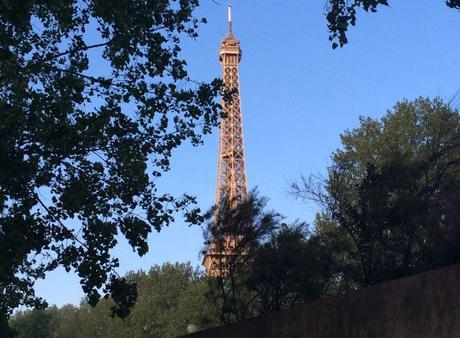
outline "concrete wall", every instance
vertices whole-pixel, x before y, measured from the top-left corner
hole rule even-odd
[[[295,338],[299,337],[318,338],[338,337],[343,338],[359,338],[363,337],[376,338],[409,337],[417,338],[430,337],[436,338],[449,337],[460,337],[460,264],[381,284],[350,293],[323,299],[291,308],[291,309],[220,328],[200,332],[187,336],[191,338],[229,337],[250,338],[259,337],[270,338],[278,337]]]

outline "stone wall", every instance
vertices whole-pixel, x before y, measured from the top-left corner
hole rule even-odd
[[[186,336],[192,338],[228,337],[249,338],[262,337],[267,338],[284,337],[288,338],[292,337],[325,338],[331,337],[350,338],[358,338],[365,337],[374,338],[411,337],[415,338],[432,337],[460,337],[460,265],[452,266],[377,285],[353,292],[323,299],[291,308],[287,310],[224,327],[209,330]]]

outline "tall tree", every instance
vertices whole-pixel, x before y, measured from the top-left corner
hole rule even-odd
[[[357,10],[362,9],[368,12],[377,12],[379,6],[390,6],[390,0],[327,0],[327,13],[326,17],[328,22],[328,28],[330,33],[329,40],[333,42],[331,47],[335,48],[344,46],[348,41],[346,34],[350,25],[355,26],[357,18]],[[448,7],[455,9],[460,9],[460,0],[443,0]]]
[[[199,0],[142,0],[109,2],[97,0],[5,1],[0,6],[0,250],[0,313],[2,325],[6,325],[6,315],[19,305],[44,306],[44,301],[34,296],[33,281],[59,266],[77,273],[92,306],[96,303],[101,293],[110,294],[117,304],[116,312],[124,317],[135,300],[135,287],[113,272],[119,263],[109,252],[117,243],[116,234],[123,234],[140,256],[148,252],[147,237],[152,230],[159,230],[172,221],[174,212],[183,211],[190,222],[197,222],[196,210],[190,206],[194,199],[187,195],[178,198],[157,192],[156,181],[168,169],[171,152],[186,140],[198,146],[202,134],[209,133],[219,118],[220,107],[215,98],[220,89],[220,82],[198,83],[188,77],[185,60],[180,57],[182,37],[196,38],[200,20],[192,16]]]
[[[360,127],[342,134],[343,148],[333,153],[333,163],[324,182],[306,179],[293,186],[294,193],[301,198],[315,201],[323,207],[322,216],[318,218],[321,231],[329,236],[335,232],[340,235],[334,243],[340,245],[350,271],[341,271],[341,276],[352,278],[359,285],[368,285],[455,263],[460,262],[460,117],[459,112],[438,99],[432,101],[420,98],[412,102],[400,102],[380,120],[362,118]]]
[[[283,217],[275,212],[266,210],[267,199],[259,197],[257,191],[251,191],[244,200],[238,203],[224,199],[217,208],[208,213],[208,220],[206,236],[207,242],[206,252],[210,247],[216,253],[227,252],[215,261],[220,267],[221,274],[217,276],[209,276],[210,296],[222,324],[228,324],[269,312],[286,309],[296,304],[315,299],[325,292],[330,275],[329,268],[331,261],[316,237],[310,237],[306,224],[300,223],[289,226],[282,222]]]
[[[267,199],[260,197],[255,189],[247,195],[241,202],[227,198],[222,199],[219,204],[213,208],[206,214],[205,243],[204,253],[211,249],[217,254],[214,264],[221,273],[216,276],[209,276],[208,280],[210,288],[210,298],[218,315],[221,324],[228,324],[252,317],[258,314],[256,295],[247,288],[247,279],[256,251],[280,225],[281,218],[279,214],[265,210]],[[222,256],[218,253],[227,253]]]

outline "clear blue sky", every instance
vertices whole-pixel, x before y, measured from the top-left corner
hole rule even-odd
[[[283,214],[290,220],[301,219],[312,223],[316,207],[304,205],[287,195],[288,181],[297,178],[300,173],[324,173],[330,162],[330,154],[340,146],[338,137],[343,130],[357,127],[359,114],[379,118],[399,100],[422,96],[450,98],[460,92],[460,12],[447,8],[442,0],[392,0],[392,8],[382,8],[378,14],[359,13],[358,24],[349,33],[349,44],[343,49],[333,51],[330,46],[324,13],[325,0],[266,1],[258,0],[234,0],[234,33],[240,39],[243,51],[240,73],[248,178],[250,187],[258,186],[261,194],[270,198],[270,207]],[[163,190],[178,194],[185,192],[196,195],[203,210],[214,203],[218,148],[218,130],[206,138],[203,146],[196,148],[187,145],[177,150],[172,159],[172,169],[159,184]],[[124,241],[113,253],[121,258],[120,272],[142,269],[168,261],[191,261],[195,266],[201,263],[199,252],[202,247],[202,233],[199,227],[187,227],[179,218],[175,224],[149,237],[150,252],[142,258],[137,257]],[[208,18],[208,24],[201,26],[199,39],[185,41],[183,57],[188,61],[191,78],[205,81],[220,76],[221,69],[217,58],[220,40],[226,33],[226,3],[220,6],[209,0],[201,0],[201,6],[196,15]],[[78,303],[83,294],[76,276],[58,270],[37,284],[37,293],[53,304]]]

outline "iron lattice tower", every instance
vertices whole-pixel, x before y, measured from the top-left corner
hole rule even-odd
[[[247,192],[247,187],[246,172],[244,154],[243,133],[242,118],[239,92],[240,88],[239,81],[239,65],[242,55],[239,41],[233,36],[232,29],[232,25],[231,6],[228,6],[228,32],[221,44],[219,59],[222,65],[223,79],[224,88],[235,91],[230,102],[223,101],[222,105],[227,118],[221,119],[219,139],[219,154],[216,204],[218,205],[225,195],[231,200],[241,201]]]
[[[240,46],[240,42],[233,36],[232,27],[232,8],[230,4],[228,7],[228,29],[226,37],[222,40],[220,49],[219,58],[222,66],[223,80],[223,85],[225,89],[233,91],[232,98],[230,102],[222,101],[222,106],[226,116],[220,121],[219,142],[219,151],[217,181],[216,198],[217,207],[224,198],[234,202],[241,202],[247,194],[247,183],[244,150],[242,117],[241,108],[239,74],[239,62],[241,61],[242,53]],[[216,251],[212,244],[205,256],[203,262],[207,273],[213,275],[218,275],[222,273],[213,266],[216,260],[222,260],[227,255],[231,255],[231,248],[235,243],[235,239],[227,238],[227,244],[224,249]]]

